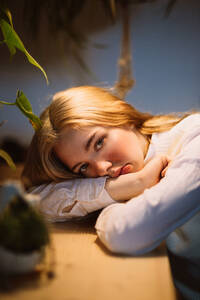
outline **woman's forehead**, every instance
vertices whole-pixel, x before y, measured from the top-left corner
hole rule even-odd
[[[72,128],[68,128],[63,131],[59,140],[56,147],[62,147],[62,146],[70,148],[73,147],[84,147],[88,140],[98,132],[100,132],[100,130],[103,130],[103,127],[97,127],[92,126],[88,127],[84,127],[80,129]]]

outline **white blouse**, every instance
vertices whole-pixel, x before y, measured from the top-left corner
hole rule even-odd
[[[124,203],[116,203],[109,195],[104,188],[105,182],[107,177],[67,180],[60,183],[54,183],[46,184],[33,188],[31,193],[39,196],[40,200],[38,205],[40,210],[50,222],[65,221],[73,218],[82,217],[93,211],[106,207],[99,216],[96,225],[97,234],[106,247],[114,252],[130,254],[142,254],[149,251],[157,246],[168,234],[181,225],[200,210],[200,119],[200,114],[194,114],[184,119],[167,132],[154,134],[153,133],[146,160],[158,153],[169,154],[172,158],[172,162],[166,173],[166,176],[156,185],[151,188],[144,191],[144,193]]]
[[[144,193],[132,199],[125,203],[114,204],[104,209],[98,218],[96,224],[96,229],[99,237],[106,247],[113,252],[126,254],[137,255],[143,254],[150,251],[160,244],[170,233],[183,224],[193,216],[200,211],[200,114],[196,114],[186,118],[167,132],[153,135],[151,144],[148,153],[149,158],[157,153],[165,153],[171,155],[173,160],[163,179],[156,185],[151,188],[144,191]]]
[[[47,220],[51,222],[60,222],[77,218],[81,218],[87,215],[92,212],[96,211],[116,202],[110,197],[104,187],[107,177],[100,177],[98,178],[82,178],[78,179],[68,180],[58,183],[43,184],[39,186],[32,189],[30,194],[39,196],[39,201],[35,202],[37,207]]]

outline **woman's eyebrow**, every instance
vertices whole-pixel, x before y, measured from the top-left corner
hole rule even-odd
[[[97,132],[94,132],[90,137],[87,142],[85,146],[85,150],[88,151],[93,140],[94,139]]]
[[[94,132],[89,138],[86,143],[85,147],[84,147],[86,151],[88,151],[92,142],[93,141],[95,137],[97,132]],[[78,163],[72,167],[71,171],[74,172],[75,169],[80,165],[81,165],[81,162]]]

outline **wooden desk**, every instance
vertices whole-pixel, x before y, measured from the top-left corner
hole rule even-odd
[[[42,300],[108,300],[112,299],[119,300],[161,300],[172,300],[176,299],[175,292],[171,278],[171,275],[164,245],[148,255],[140,257],[127,257],[112,255],[102,246],[98,240],[93,227],[94,222],[90,220],[84,222],[75,224],[71,223],[65,223],[53,225],[51,229],[52,243],[54,248],[55,272],[55,277],[51,279],[47,280],[45,274],[31,277],[24,276],[13,291],[9,292],[0,293],[0,299],[5,300],[29,300],[33,299]]]
[[[110,254],[101,244],[98,240],[94,229],[95,217],[78,223],[73,223],[69,222],[56,224],[50,227],[53,249],[54,247],[55,273],[55,277],[48,280],[44,272],[42,272],[36,275],[26,276],[19,278],[15,287],[12,291],[0,292],[0,299],[3,300],[98,300],[108,300],[112,299],[119,300],[176,300],[176,295],[171,276],[168,259],[166,255],[165,245],[163,245],[146,256],[138,257],[125,257]]]

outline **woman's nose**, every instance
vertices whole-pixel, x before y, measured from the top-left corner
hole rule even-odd
[[[94,165],[97,175],[98,176],[100,177],[108,175],[108,171],[109,169],[112,165],[113,164],[109,161],[105,161],[103,160],[101,161],[95,161]]]

